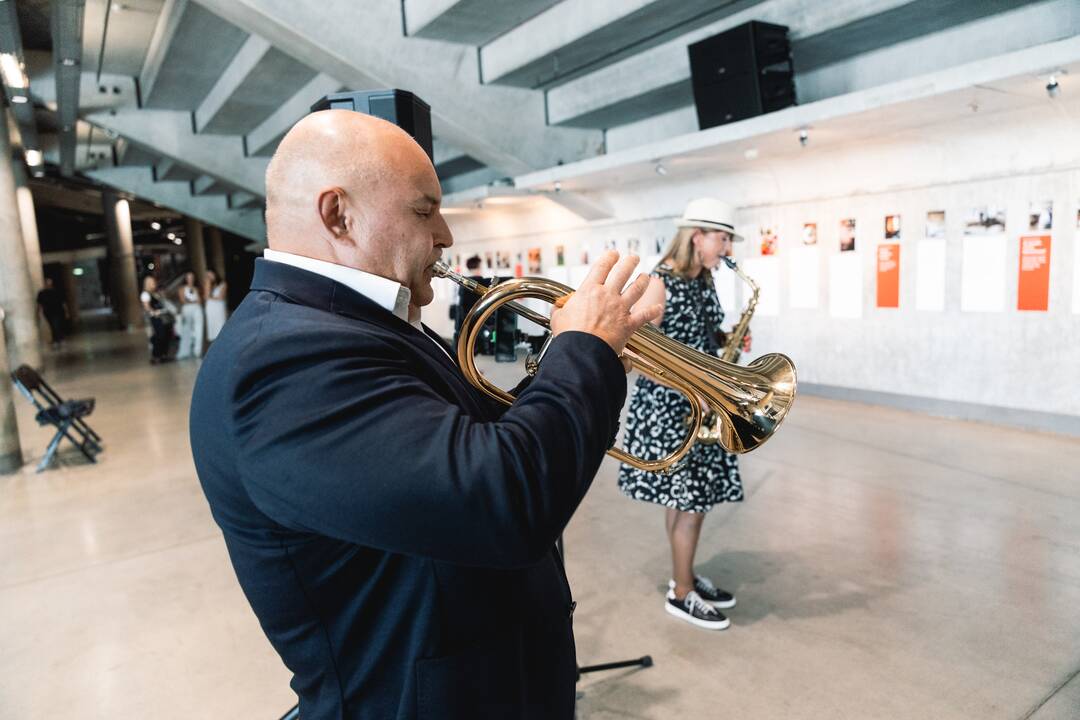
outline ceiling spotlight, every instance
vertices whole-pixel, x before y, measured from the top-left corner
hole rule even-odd
[[[160,222],[156,221],[152,221],[150,225],[153,230],[158,231],[160,230],[162,226]]]
[[[152,270],[156,269],[155,268],[155,264],[152,262],[148,263],[147,264],[147,269]]]
[[[42,151],[36,149],[27,149],[25,152],[26,163],[30,166],[41,166],[43,159]]]
[[[170,232],[165,236],[170,240],[176,240],[177,238],[175,234],[176,233]]]
[[[747,160],[751,160],[756,159],[759,155],[759,150],[756,148],[749,148],[744,152],[744,156]]]
[[[661,176],[668,176],[668,170],[664,167],[662,163],[657,162],[654,169],[657,174]]]
[[[179,238],[175,238],[172,242],[176,245],[178,246],[182,244],[182,240]]]
[[[1060,85],[1055,74],[1050,74],[1046,88],[1047,93],[1050,98],[1056,98],[1060,92]]]
[[[554,191],[557,193],[561,192],[561,182],[557,181],[554,184]]]
[[[799,129],[798,136],[799,142],[802,147],[806,147],[809,142],[809,133],[808,128],[803,127]]]
[[[28,98],[24,95],[13,95],[11,99],[13,103],[18,104],[24,104],[28,102]]]
[[[72,270],[72,274],[75,276],[82,276],[84,273],[84,269],[80,267],[77,267]]]

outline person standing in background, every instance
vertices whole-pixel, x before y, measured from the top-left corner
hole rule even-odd
[[[720,631],[731,624],[720,610],[736,606],[735,596],[715,586],[709,578],[694,573],[694,560],[705,514],[717,503],[742,501],[743,493],[737,457],[716,444],[695,443],[678,468],[669,473],[651,473],[623,464],[617,481],[622,492],[632,498],[665,506],[665,523],[672,555],[673,570],[665,606],[667,612],[698,627]],[[690,202],[676,224],[679,228],[653,273],[649,286],[640,302],[646,305],[659,304],[664,308],[661,317],[653,322],[665,335],[697,350],[713,354],[721,347],[720,326],[724,316],[710,272],[732,251],[732,242],[739,239],[734,230],[734,207],[718,200],[704,198]],[[690,402],[682,393],[645,376],[639,376],[626,419],[625,450],[643,459],[656,460],[674,451],[686,437]]]
[[[204,286],[206,326],[206,338],[208,342],[213,342],[224,325],[227,318],[226,298],[227,288],[225,280],[219,280],[215,271],[208,269]]]
[[[52,345],[54,349],[59,348],[64,338],[65,325],[69,315],[68,309],[62,293],[54,287],[53,278],[45,277],[44,286],[37,296],[37,304],[50,328]]]
[[[179,301],[181,305],[180,332],[180,345],[176,359],[201,358],[203,350],[204,314],[202,303],[202,295],[196,283],[196,277],[194,272],[185,272],[184,283],[179,292]]]
[[[174,329],[174,317],[168,310],[164,301],[157,292],[157,286],[156,279],[148,274],[143,281],[143,289],[140,295],[140,299],[150,327],[151,364],[157,364],[167,362]]]

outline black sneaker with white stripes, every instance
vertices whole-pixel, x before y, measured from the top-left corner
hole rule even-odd
[[[719,609],[729,609],[736,606],[736,600],[734,595],[715,586],[710,579],[699,575],[695,575],[694,584],[694,591],[704,600]],[[674,590],[676,584],[673,579],[669,581],[669,589]]]
[[[690,591],[683,600],[677,600],[672,590],[668,592],[665,608],[668,613],[699,627],[712,630],[724,630],[730,625],[730,620],[702,598],[694,591]]]

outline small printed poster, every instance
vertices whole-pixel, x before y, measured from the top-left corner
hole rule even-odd
[[[580,256],[580,266],[588,266],[589,262],[589,254],[587,246],[586,248],[582,248]]]
[[[766,256],[776,254],[778,247],[778,239],[776,231],[773,227],[760,227],[760,243],[761,255]]]
[[[511,266],[511,256],[509,251],[496,251],[496,265],[498,270],[508,270]]]
[[[485,265],[486,269],[490,270],[494,268],[493,261],[493,251],[485,251],[484,255]]]
[[[516,261],[514,265],[514,277],[518,278],[523,277],[524,273],[523,256],[520,252],[516,254]]]
[[[541,254],[541,248],[529,248],[528,255],[528,271],[530,275],[536,275],[542,273]]]
[[[829,259],[829,302],[830,316],[838,318],[850,318],[854,319],[862,317],[863,289],[861,257],[854,253],[847,252],[832,255]]]
[[[756,282],[759,288],[758,304],[756,308],[756,314],[762,317],[770,317],[779,315],[780,304],[779,300],[781,287],[779,267],[780,257],[750,257],[741,262],[744,272]],[[748,296],[749,290],[743,283],[744,303]]]
[[[1007,288],[1007,249],[1006,238],[1003,233],[998,233],[969,235],[963,238],[962,253],[961,297],[961,310],[965,312],[1001,312],[1005,310],[1005,299]]]
[[[1029,220],[1028,225],[1028,231],[1050,230],[1052,228],[1053,216],[1053,206],[1052,201],[1044,201],[1046,202],[1034,203],[1030,203],[1028,216]]]
[[[964,236],[990,236],[1005,233],[1005,210],[1001,208],[996,208],[985,206],[978,206],[969,209],[964,219]]]
[[[818,241],[818,232],[816,223],[804,223],[802,231],[802,241],[804,245],[816,245]]]
[[[854,218],[847,218],[841,220],[839,224],[839,248],[841,252],[849,252],[855,250],[856,231],[856,222]]]
[[[819,300],[819,280],[820,270],[819,249],[815,246],[803,246],[794,248],[788,256],[788,290],[790,307],[800,309],[817,309]]]
[[[925,229],[925,237],[929,239],[943,239],[945,236],[945,211],[940,210],[938,211],[931,211],[927,212]]]
[[[1018,284],[1018,310],[1027,311],[1047,311],[1048,307],[1050,269],[1051,235],[1020,237],[1019,279]]]
[[[627,242],[627,253],[634,254],[640,256],[641,252],[641,242],[639,238],[633,237],[635,238],[630,238]]]
[[[564,245],[558,245],[555,247],[556,261],[556,266],[562,267],[565,266],[565,249]]]
[[[922,240],[918,243],[916,259],[916,309],[922,311],[933,311],[940,312],[945,309],[946,253],[946,244],[943,239],[931,238]]]
[[[885,218],[885,239],[887,240],[900,241],[901,219],[901,215],[887,215]]]
[[[877,246],[877,308],[899,308],[900,273],[900,243],[884,243]]]

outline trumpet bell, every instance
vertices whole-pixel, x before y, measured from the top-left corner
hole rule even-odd
[[[691,449],[702,426],[702,404],[708,405],[718,415],[717,438],[723,447],[733,453],[749,452],[772,436],[788,413],[796,393],[796,372],[791,360],[780,354],[765,355],[745,367],[726,362],[673,340],[649,324],[631,335],[625,350],[635,369],[683,393],[690,402],[689,432],[680,447],[666,457],[655,460],[640,458],[615,447],[607,452],[615,458],[639,469],[651,472],[671,472]],[[515,278],[489,288],[453,272],[440,261],[435,267],[435,274],[449,279],[481,296],[477,303],[463,320],[457,349],[459,362],[466,380],[493,398],[509,405],[515,398],[483,376],[476,367],[473,349],[486,320],[503,305],[543,327],[550,329],[549,319],[515,302],[523,298],[537,298],[553,304],[573,292],[572,288],[545,278]]]

